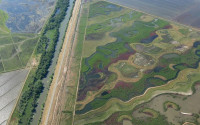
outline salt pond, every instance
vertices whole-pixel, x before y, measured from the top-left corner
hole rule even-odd
[[[17,98],[19,94],[24,81],[28,73],[28,71],[27,69],[23,69],[23,70],[14,71],[2,74],[0,74],[0,125],[5,124],[11,113],[15,105]]]

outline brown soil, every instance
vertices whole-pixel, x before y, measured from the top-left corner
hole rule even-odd
[[[32,67],[34,67],[38,65],[38,63],[34,57],[32,60],[31,66],[32,64]]]

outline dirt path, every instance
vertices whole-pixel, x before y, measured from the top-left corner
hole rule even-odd
[[[43,125],[54,125],[59,122],[59,120],[61,116],[62,108],[61,110],[61,105],[66,102],[62,101],[65,99],[60,98],[61,96],[65,91],[64,87],[66,83],[65,81],[67,77],[66,76],[68,71],[69,63],[70,59],[72,58],[70,54],[74,52],[71,52],[73,44],[75,31],[78,17],[80,7],[81,3],[81,0],[76,0],[72,15],[72,16],[69,22],[65,38],[63,46],[61,51],[59,57],[56,68],[52,84],[51,85],[48,95],[45,105],[41,123]]]

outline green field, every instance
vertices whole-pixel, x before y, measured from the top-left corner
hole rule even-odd
[[[5,43],[7,44],[1,45],[0,46],[0,54],[2,61],[4,65],[3,65],[5,70],[3,71],[5,72],[14,70],[26,67],[29,60],[32,54],[38,40],[38,37],[36,37],[32,35],[33,36],[27,37],[23,37],[23,39],[14,39],[18,41],[17,42],[13,40],[12,39],[14,38],[9,39],[12,41]],[[20,40],[22,41],[19,41]]]
[[[14,33],[10,31],[6,25],[6,22],[8,18],[9,18],[7,13],[1,10],[0,11],[0,56],[1,60],[0,67],[0,73],[19,69],[26,68],[28,62],[32,54],[38,40],[38,36],[37,34],[27,33]]]
[[[79,81],[79,86],[76,110],[75,124],[84,124],[102,122],[101,124],[106,123],[106,119],[111,116],[111,114],[126,110],[126,111],[131,110],[137,105],[149,100],[156,95],[167,92],[188,92],[195,81],[197,77],[189,76],[189,71],[198,71],[200,56],[200,36],[196,35],[200,32],[194,30],[190,30],[182,26],[139,12],[106,2],[99,0],[95,0],[85,3],[83,6],[89,10],[89,16],[84,18],[83,22],[87,22],[86,29],[81,32],[82,37],[78,38],[84,43],[83,46],[81,70],[81,77]],[[189,84],[184,86],[179,86],[179,81],[183,81],[179,78],[180,76],[191,77],[188,81],[193,81]],[[85,28],[80,23],[79,29]],[[163,119],[163,116],[158,115],[159,118]],[[177,82],[176,84],[173,80]]]
[[[38,37],[35,38],[26,40],[27,41],[23,41],[25,42],[19,46],[18,46],[21,50],[21,52],[19,52],[19,56],[21,60],[23,65],[26,66],[26,65],[29,60],[32,53],[38,40]]]

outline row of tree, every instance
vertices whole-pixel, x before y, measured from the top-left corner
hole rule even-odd
[[[24,92],[23,92],[19,102],[18,108],[19,124],[30,124],[31,119],[32,121],[33,114],[37,105],[37,101],[44,88],[43,85],[42,80],[47,76],[48,72],[48,70],[52,62],[52,58],[53,58],[59,35],[59,28],[61,23],[65,17],[69,4],[69,0],[58,0],[54,11],[44,29],[41,35],[40,40],[37,46],[35,54],[39,56],[40,55],[41,55],[40,62],[34,75],[32,75],[30,79],[26,84],[28,84],[28,89]],[[53,30],[51,38],[48,38],[46,34],[49,30]],[[27,113],[31,111],[31,113]]]

